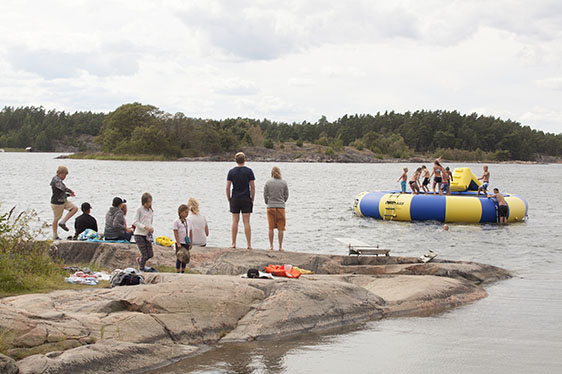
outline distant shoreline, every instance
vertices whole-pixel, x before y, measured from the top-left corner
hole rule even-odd
[[[164,161],[187,162],[228,162],[233,161],[230,153],[227,155],[213,155],[172,159],[157,155],[127,155],[105,154],[92,153],[88,154],[82,153],[73,153],[61,155],[60,152],[30,152],[22,150],[6,150],[0,153],[42,153],[59,154],[54,159],[68,159],[87,160],[110,161]],[[385,158],[380,159],[375,157],[367,159],[355,159],[347,157],[339,158],[332,158],[302,157],[297,158],[281,157],[277,158],[267,157],[252,157],[248,153],[248,162],[270,162],[303,163],[368,163],[378,164],[387,163],[432,163],[435,158],[429,157],[411,157],[407,159]],[[503,161],[491,160],[452,160],[444,158],[440,158],[441,161],[448,163],[472,163],[481,164],[485,163],[496,164],[526,164],[533,165],[562,164],[562,159],[551,159],[539,161],[515,160],[507,160]]]
[[[445,162],[499,163],[530,164],[539,164],[562,163],[562,159],[548,156],[539,155],[537,160],[503,160],[464,158],[459,153],[459,157],[454,159],[436,154],[428,154],[414,155],[408,158],[393,158],[387,155],[376,154],[368,150],[359,150],[353,147],[346,146],[339,151],[335,152],[329,147],[313,144],[306,144],[300,147],[293,143],[285,143],[282,147],[268,148],[256,146],[240,148],[245,153],[249,162],[284,162],[307,163],[432,163],[437,157]],[[200,162],[232,162],[235,151],[206,155],[172,158],[161,155],[123,154],[117,154],[94,152],[73,153],[69,155],[62,155],[56,158],[63,159],[86,159],[132,161],[177,161]]]

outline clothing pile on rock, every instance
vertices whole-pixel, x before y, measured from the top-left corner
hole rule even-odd
[[[90,275],[80,271],[78,271],[67,277],[65,278],[65,282],[73,284],[80,284],[94,286],[98,284],[98,280],[95,275]]]
[[[110,275],[105,272],[94,272],[87,268],[82,268],[74,266],[67,266],[63,268],[73,273],[68,277],[65,278],[65,282],[73,284],[81,284],[94,286],[98,284],[100,280],[110,280]]]
[[[116,286],[128,286],[133,285],[144,284],[144,278],[136,269],[132,268],[127,268],[123,270],[119,269],[115,269],[111,275],[110,284],[112,288]]]

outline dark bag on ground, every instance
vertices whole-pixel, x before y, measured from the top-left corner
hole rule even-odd
[[[258,269],[252,268],[247,271],[247,277],[250,278],[259,278],[260,276]]]
[[[133,285],[137,285],[141,283],[141,279],[139,275],[135,274],[126,274],[123,278],[120,285],[124,285],[126,286]]]

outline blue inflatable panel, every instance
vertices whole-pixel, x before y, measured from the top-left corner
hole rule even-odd
[[[411,220],[430,220],[445,221],[446,209],[446,196],[432,196],[429,200],[427,195],[414,195],[411,202],[410,209]]]
[[[471,181],[467,189],[467,190],[472,191],[477,191],[479,187],[479,186],[475,181]]]
[[[485,222],[497,222],[497,204],[496,199],[480,198],[480,202],[482,207],[482,214],[480,222],[482,223]]]
[[[374,218],[378,219],[382,219],[379,210],[379,204],[380,200],[384,193],[369,193],[364,196],[361,200],[360,205],[361,213],[365,216]]]

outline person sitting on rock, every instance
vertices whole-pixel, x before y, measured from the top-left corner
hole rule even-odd
[[[201,215],[198,202],[194,197],[190,197],[188,201],[187,206],[189,210],[189,215],[187,219],[191,222],[193,232],[193,236],[192,245],[196,246],[205,247],[207,244],[207,238],[209,234],[209,230],[207,221],[205,216]]]
[[[124,217],[122,205],[127,202],[119,197],[115,197],[113,200],[112,205],[106,215],[104,236],[106,240],[121,240],[130,241],[132,234],[131,230],[127,228]]]
[[[90,215],[91,210],[91,206],[88,202],[84,202],[81,206],[81,210],[83,213],[75,219],[75,239],[79,237],[81,233],[85,231],[86,229],[90,229],[97,232],[98,231],[98,227],[96,219]]]

